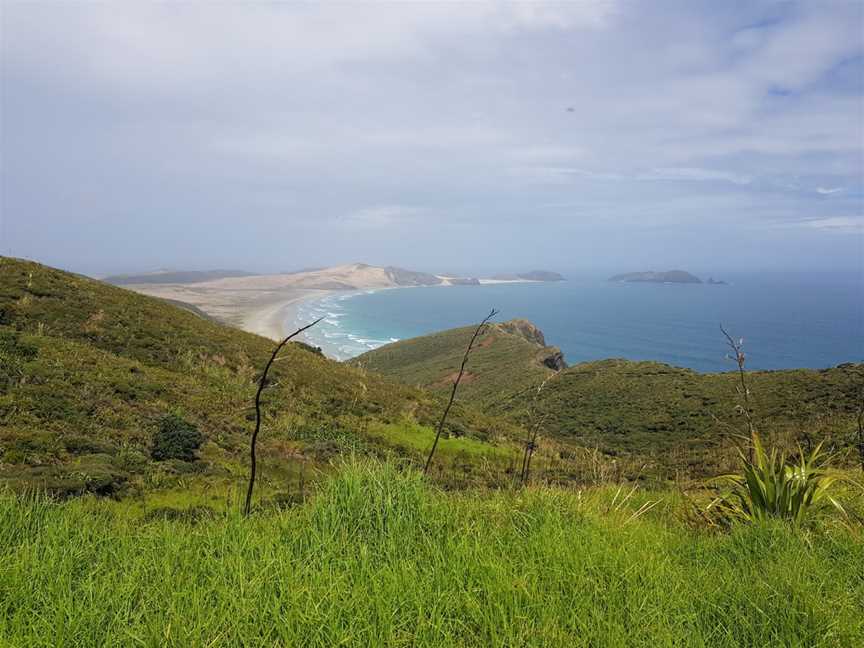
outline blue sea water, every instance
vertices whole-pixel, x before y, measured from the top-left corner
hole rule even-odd
[[[560,346],[569,364],[612,357],[636,360],[655,360],[704,372],[729,370],[735,367],[726,356],[728,350],[718,326],[722,323],[736,338],[743,337],[749,369],[822,368],[846,362],[864,362],[864,279],[858,275],[779,276],[736,276],[729,285],[612,283],[599,279],[572,279],[562,282],[407,288],[330,295],[325,299],[304,303],[297,316],[303,322],[324,314],[325,322],[309,331],[307,338],[332,357],[343,360],[390,342],[477,322],[493,307],[500,310],[498,321],[519,317],[531,320],[544,332],[548,344]]]

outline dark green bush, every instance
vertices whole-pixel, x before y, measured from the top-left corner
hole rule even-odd
[[[313,346],[303,342],[297,341],[293,341],[296,347],[308,352],[319,356],[324,357],[323,350],[319,347]]]
[[[178,459],[184,461],[193,461],[197,458],[196,453],[203,441],[203,437],[196,426],[175,414],[169,414],[160,419],[158,428],[153,437],[153,443],[151,454],[153,459],[159,461],[173,459]]]

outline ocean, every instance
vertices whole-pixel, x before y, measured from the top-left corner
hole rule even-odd
[[[306,322],[323,315],[326,319],[306,335],[310,343],[320,346],[328,356],[343,360],[391,342],[480,321],[493,307],[501,311],[496,321],[518,318],[530,319],[544,332],[547,343],[561,348],[569,364],[608,358],[654,360],[703,372],[725,371],[735,368],[720,330],[720,323],[736,338],[743,337],[748,369],[823,368],[846,362],[864,362],[864,279],[856,275],[817,276],[743,275],[733,278],[728,285],[611,283],[601,279],[575,279],[554,283],[524,283],[405,288],[332,294],[322,299],[303,303],[297,311],[298,322]]]

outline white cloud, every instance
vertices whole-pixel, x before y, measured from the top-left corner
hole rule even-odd
[[[648,173],[636,177],[639,179],[650,180],[680,180],[703,181],[723,181],[738,185],[747,185],[753,182],[752,176],[735,173],[719,170],[699,168],[657,168]]]
[[[857,8],[857,20],[855,14],[855,7],[849,7],[853,11],[852,16],[833,11],[833,7],[811,3],[802,3],[794,5],[800,14],[788,22],[758,30],[758,42],[752,55],[743,61],[739,72],[756,82],[790,90],[799,90],[813,82],[823,73],[839,61],[856,53],[861,47],[861,21],[860,4]]]
[[[518,226],[543,208],[544,229],[562,250],[575,219],[589,232],[594,224],[635,232],[651,227],[673,227],[711,239],[729,220],[763,234],[791,222],[784,236],[817,237],[849,226],[841,217],[807,219],[830,202],[833,215],[863,212],[861,55],[861,8],[848,3],[771,5],[714,3],[590,2],[483,2],[67,4],[5,3],[2,30],[4,206],[24,237],[56,238],[51,245],[65,249],[58,213],[70,222],[69,232],[89,231],[123,218],[171,230],[199,231],[205,222],[213,241],[237,231],[236,223],[273,240],[272,231],[318,220],[333,246],[345,230],[342,246],[357,244],[361,228],[383,248],[402,250],[401,241],[387,239],[386,230],[416,231],[433,212],[437,225],[494,226],[505,240],[494,254],[520,255],[528,247]],[[617,254],[623,249],[608,232],[595,248]]]
[[[799,228],[810,229],[825,231],[831,231],[855,233],[860,233],[864,232],[864,217],[860,216],[834,216],[830,217],[813,218],[786,224],[786,226],[791,226]]]
[[[396,226],[410,224],[425,215],[430,213],[428,209],[403,205],[379,205],[354,211],[339,219],[340,223],[352,228],[365,229],[389,228]]]
[[[224,73],[258,78],[318,72],[346,64],[401,59],[436,60],[442,40],[492,32],[511,33],[602,28],[615,13],[617,0],[582,1],[569,3],[485,1],[475,2],[258,3],[141,3],[20,5],[5,7],[4,52],[11,65],[47,75],[57,74],[59,68],[124,85],[148,84],[163,85],[206,80],[216,83]]]

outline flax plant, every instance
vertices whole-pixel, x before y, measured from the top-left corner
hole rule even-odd
[[[721,518],[729,520],[762,521],[772,518],[786,519],[797,525],[803,524],[816,510],[832,506],[845,517],[845,510],[833,494],[836,486],[846,478],[829,467],[830,457],[823,452],[821,442],[808,452],[799,445],[797,456],[790,457],[774,448],[766,452],[758,433],[753,433],[751,455],[746,455],[739,450],[742,469],[741,474],[731,474],[718,477],[715,481],[728,484],[729,488],[712,501],[708,508],[720,514]]]

